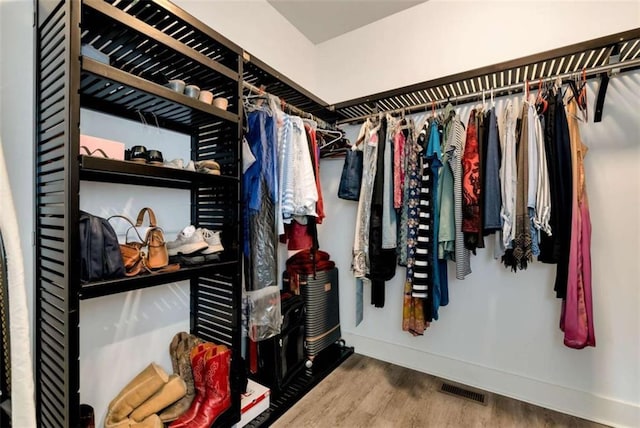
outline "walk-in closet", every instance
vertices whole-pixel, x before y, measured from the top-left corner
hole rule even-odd
[[[0,427],[136,427],[141,428],[309,426],[640,426],[640,168],[640,4],[635,1],[355,1],[23,0],[0,2],[0,342]]]

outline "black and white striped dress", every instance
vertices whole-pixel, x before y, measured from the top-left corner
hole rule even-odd
[[[421,168],[419,200],[419,217],[417,238],[413,271],[412,297],[429,300],[432,291],[433,281],[433,244],[434,240],[433,219],[433,173],[429,161],[425,156],[421,156]],[[426,126],[420,131],[418,142],[424,149],[428,141],[429,131]],[[429,306],[428,302],[425,302],[425,311]],[[423,150],[423,155],[426,151],[427,150]]]

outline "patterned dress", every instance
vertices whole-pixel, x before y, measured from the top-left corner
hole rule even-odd
[[[407,161],[405,187],[405,205],[407,208],[407,219],[406,223],[407,239],[407,261],[406,278],[404,290],[403,313],[403,331],[407,331],[414,335],[422,335],[427,327],[424,317],[423,304],[423,299],[412,297],[412,288],[414,273],[414,265],[418,232],[419,217],[420,167],[420,156],[422,148],[416,141],[415,136],[412,130],[406,140],[405,145],[407,156]]]

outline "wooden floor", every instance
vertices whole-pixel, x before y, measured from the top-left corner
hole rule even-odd
[[[488,404],[484,405],[464,399],[439,392],[441,380],[429,375],[356,354],[352,356],[271,426],[276,427],[347,427],[351,428],[362,427],[528,427],[603,427],[601,425],[487,392]]]

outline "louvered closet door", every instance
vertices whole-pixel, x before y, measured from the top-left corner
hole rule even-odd
[[[36,41],[36,146],[35,150],[36,196],[36,256],[35,311],[38,315],[34,328],[36,338],[35,371],[37,415],[39,427],[64,427],[77,426],[79,416],[78,307],[79,273],[73,267],[78,255],[78,233],[77,229],[79,181],[78,150],[79,96],[78,91],[79,71],[79,28],[70,24],[79,20],[79,2],[38,2],[39,17]]]

